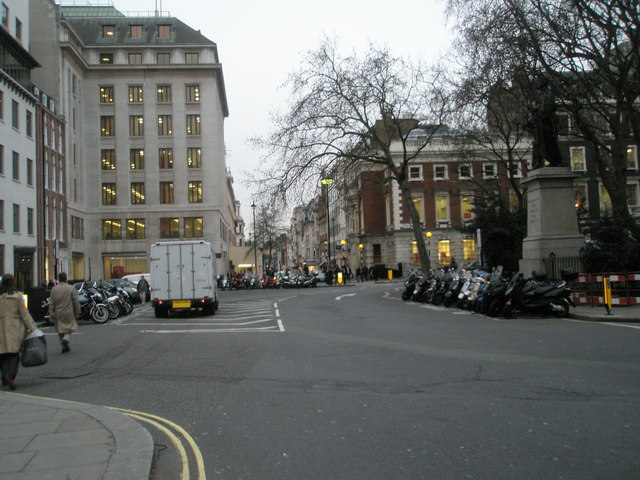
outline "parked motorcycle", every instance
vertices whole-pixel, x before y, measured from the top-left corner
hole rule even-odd
[[[533,271],[531,278],[525,278],[522,273],[515,275],[507,289],[506,296],[507,300],[502,312],[504,318],[512,318],[516,311],[547,314],[553,315],[559,318],[564,317],[569,313],[570,306],[575,306],[571,298],[571,291],[567,283],[576,279],[578,274],[574,269],[566,269],[561,271],[561,282],[546,281],[546,273]]]
[[[422,277],[418,271],[412,270],[407,278],[404,283],[404,287],[405,289],[402,293],[402,299],[405,301],[410,300],[413,294],[416,287],[417,282]]]

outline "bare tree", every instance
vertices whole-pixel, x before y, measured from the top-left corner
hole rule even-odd
[[[423,268],[430,267],[419,215],[411,195],[408,180],[409,163],[420,155],[439,126],[443,125],[450,97],[439,86],[439,73],[395,57],[386,49],[371,45],[362,57],[356,55],[342,56],[333,40],[325,39],[317,50],[308,53],[300,70],[292,74],[286,85],[291,89],[289,111],[273,118],[273,130],[268,138],[259,139],[255,142],[265,150],[271,161],[267,170],[261,177],[262,184],[273,191],[299,193],[302,187],[315,186],[326,172],[336,171],[334,165],[366,164],[386,168],[388,180],[397,182],[406,203]],[[424,129],[425,135],[410,139],[410,133],[418,126],[430,126]]]
[[[640,18],[637,0],[449,0],[450,13],[459,20],[460,50],[468,53],[466,63],[472,72],[483,72],[495,81],[506,78],[533,79],[542,74],[548,80],[561,107],[570,113],[575,128],[571,133],[582,137],[594,153],[599,175],[611,199],[613,215],[635,239],[640,240],[640,226],[629,212],[626,194],[627,150],[630,144],[640,145]]]

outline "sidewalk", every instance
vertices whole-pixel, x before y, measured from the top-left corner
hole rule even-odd
[[[575,308],[570,308],[570,317],[582,320],[614,322],[640,322],[640,305],[635,306],[614,306],[608,315],[604,306],[593,306],[579,305]]]
[[[131,418],[107,408],[11,393],[3,389],[0,396],[0,477],[4,480],[112,480],[145,480],[149,478],[154,448],[152,438],[148,431]]]

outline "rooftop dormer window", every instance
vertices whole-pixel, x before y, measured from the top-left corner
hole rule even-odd
[[[130,38],[133,39],[142,39],[143,33],[143,26],[141,25],[131,25],[129,26],[130,30]]]
[[[1,23],[6,27],[8,27],[9,15],[9,10],[8,6],[4,3],[2,3],[1,18]]]
[[[171,36],[171,25],[158,25],[158,38],[165,39],[169,39]]]
[[[115,25],[103,25],[102,28],[102,38],[112,39],[115,38]]]

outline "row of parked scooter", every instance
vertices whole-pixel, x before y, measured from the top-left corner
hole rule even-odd
[[[568,283],[575,280],[578,275],[577,271],[570,269],[560,270],[562,280],[549,280],[546,273],[534,271],[529,278],[521,272],[510,274],[501,266],[497,266],[490,272],[480,269],[466,269],[462,267],[455,270],[448,268],[422,273],[418,271],[412,271],[404,283],[405,288],[401,299],[434,304],[476,311],[493,317],[500,316],[511,318],[518,312],[535,313],[563,317],[568,315],[570,306],[575,306],[571,297],[571,290]]]
[[[271,275],[267,275],[257,278],[251,275],[226,276],[218,276],[218,287],[222,290],[230,290],[235,289],[237,290],[263,288],[299,288],[316,287],[319,280],[317,275],[300,273],[301,274],[293,273],[290,274],[281,272]]]
[[[103,324],[120,316],[130,314],[134,308],[132,300],[127,292],[120,287],[113,286],[108,288],[103,284],[96,282],[83,282],[75,287],[78,289],[77,296],[80,306],[80,312],[79,319],[90,320],[98,324]],[[42,310],[43,318],[49,320],[48,311],[51,299],[47,298],[42,303]]]

